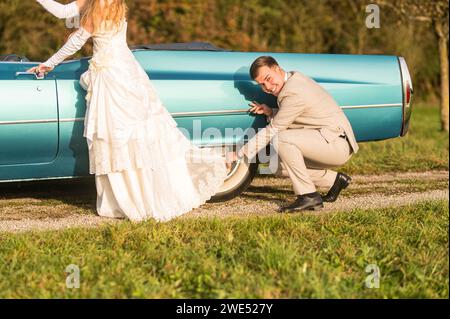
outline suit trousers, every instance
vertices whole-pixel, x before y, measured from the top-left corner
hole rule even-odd
[[[330,169],[344,165],[350,158],[352,154],[351,148],[349,143],[345,138],[337,135],[333,138],[323,136],[321,132],[317,129],[288,129],[280,132],[274,137],[272,143],[279,156],[280,160],[277,175],[289,176],[292,181],[295,195],[300,195],[315,192],[317,187],[331,188],[338,173]]]

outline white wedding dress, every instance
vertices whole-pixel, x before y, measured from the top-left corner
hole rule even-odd
[[[126,40],[127,21],[124,18],[118,30],[103,22],[101,29],[93,34],[94,52],[87,71],[80,76],[80,85],[87,91],[84,135],[87,140],[89,155],[89,174],[95,174],[97,194],[97,213],[102,216],[118,218],[128,218],[133,221],[140,221],[153,218],[159,221],[167,221],[200,206],[213,196],[223,184],[227,174],[225,158],[211,149],[200,148],[192,144],[178,128],[177,124],[161,102],[149,78],[128,47]]]

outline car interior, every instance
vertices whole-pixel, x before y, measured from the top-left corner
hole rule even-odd
[[[16,54],[8,54],[4,55],[0,55],[0,62],[30,62],[30,61],[27,57],[18,55]]]

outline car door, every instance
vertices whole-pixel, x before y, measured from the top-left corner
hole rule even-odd
[[[43,79],[37,79],[34,74],[25,74],[25,70],[33,66],[15,62],[1,62],[0,67],[0,166],[24,164],[47,163],[55,159],[58,149],[58,112],[56,82],[53,77],[47,77]]]

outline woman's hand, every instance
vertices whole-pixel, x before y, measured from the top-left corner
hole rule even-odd
[[[271,116],[273,114],[272,109],[268,106],[264,104],[260,104],[254,101],[251,103],[249,103],[250,108],[249,111],[254,113],[257,114],[263,114],[267,116]]]
[[[26,72],[41,73],[47,73],[54,69],[43,64],[40,64],[40,65],[33,67],[27,70]]]
[[[54,69],[43,64],[40,64],[40,65],[33,67],[27,70],[26,72],[30,72],[39,74],[43,73],[46,74],[52,70]]]

